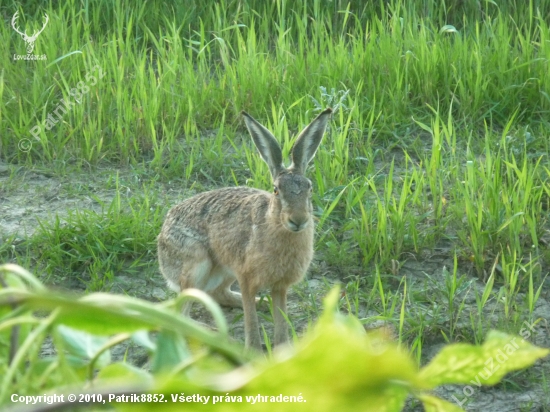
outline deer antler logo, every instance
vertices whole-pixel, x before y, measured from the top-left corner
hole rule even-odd
[[[39,31],[35,32],[32,36],[28,36],[25,32],[21,32],[16,26],[16,21],[18,17],[18,10],[14,15],[12,19],[12,26],[15,31],[22,36],[23,40],[27,43],[27,54],[31,54],[34,48],[35,42],[40,33],[44,30],[49,20],[48,16],[45,12],[45,21],[43,27]]]

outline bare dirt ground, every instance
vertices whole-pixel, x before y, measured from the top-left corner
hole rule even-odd
[[[114,189],[105,189],[105,179],[116,170],[104,170],[58,177],[48,172],[0,163],[0,247],[15,233],[14,245],[32,235],[38,226],[38,221],[49,222],[57,215],[62,219],[72,210],[80,209],[102,210],[97,198],[109,202],[115,194]],[[547,380],[550,375],[550,359],[539,361],[531,370],[516,373],[513,377],[492,388],[479,388],[472,383],[471,388],[451,385],[439,388],[435,393],[452,402],[469,401],[461,406],[470,411],[550,411],[550,390]],[[359,267],[350,269],[344,275],[341,270],[325,263],[322,250],[318,250],[306,279],[292,289],[289,295],[289,315],[293,322],[298,335],[303,333],[322,307],[322,299],[333,284],[346,282],[346,275],[369,276],[368,271]],[[407,310],[424,312],[427,317],[442,316],[438,305],[445,305],[444,301],[438,301],[436,293],[444,288],[442,278],[443,268],[453,268],[452,255],[443,247],[420,256],[412,256],[402,263],[396,277],[406,276],[408,287],[435,296],[434,301],[412,304]],[[173,295],[166,286],[158,270],[156,262],[151,262],[151,266],[138,276],[115,276],[110,293],[123,293],[156,302],[165,300]],[[550,317],[550,289],[546,286],[536,306],[535,317],[542,320],[536,326],[530,341],[538,346],[550,347],[549,321]],[[466,303],[457,327],[468,328],[470,324],[469,313],[476,313],[475,294],[483,291],[483,284],[472,275],[468,275],[469,287],[457,297]],[[234,338],[243,341],[244,330],[242,309],[224,309]],[[423,347],[423,363],[429,361],[443,346],[441,336],[434,336],[426,329],[426,337]],[[84,291],[85,281],[77,279],[45,279],[48,284],[55,288]],[[137,347],[120,347],[115,350],[114,356],[120,356],[130,348],[130,357],[138,366],[146,363],[146,355]],[[185,193],[175,185],[167,184],[162,191],[170,204],[175,204],[185,198]],[[210,316],[195,304],[193,318],[209,324]],[[488,307],[487,316],[498,317],[499,311],[496,304]],[[378,314],[366,312],[366,307],[359,307],[359,318],[367,318]],[[411,400],[406,407],[409,412],[423,409]],[[129,180],[133,179],[131,170],[122,170],[121,176]],[[272,336],[272,323],[262,321],[267,333]],[[136,189],[122,186],[128,196]],[[268,315],[267,305],[260,310],[264,315]],[[378,326],[375,322],[368,322],[367,328]],[[469,268],[458,268],[463,273],[469,273]]]

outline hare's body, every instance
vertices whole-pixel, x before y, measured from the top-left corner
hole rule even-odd
[[[305,229],[299,232],[292,232],[282,226],[277,208],[271,193],[256,189],[244,187],[234,187],[215,190],[199,194],[172,208],[168,214],[159,241],[159,257],[161,268],[170,286],[177,291],[194,286],[215,296],[215,291],[223,282],[224,277],[239,281],[239,284],[247,283],[249,287],[257,290],[280,283],[291,285],[301,280],[311,261],[313,254],[313,225],[309,224]],[[199,271],[191,272],[194,278],[188,276],[182,277],[182,266],[185,261],[197,263],[197,258],[203,259],[201,263],[217,269],[223,274],[214,280]],[[239,279],[239,274],[255,273],[259,270],[264,272],[259,276],[249,276],[249,279]],[[180,257],[179,262],[172,259],[174,255]],[[175,249],[170,253],[165,253],[169,247]],[[243,306],[240,302],[236,306]]]
[[[256,294],[260,289],[270,288],[274,308],[275,345],[288,340],[287,324],[284,315],[286,308],[286,295],[289,287],[303,278],[312,259],[314,230],[310,197],[311,182],[303,176],[303,171],[319,145],[331,111],[327,109],[304,130],[293,148],[293,165],[287,169],[282,164],[282,154],[274,137],[262,126],[245,113],[248,128],[263,159],[268,163],[275,185],[275,193],[244,187],[225,188],[202,193],[184,201],[170,210],[158,238],[158,248],[160,268],[169,285],[177,291],[189,288],[197,288],[206,292],[222,305],[243,307],[245,316],[245,340],[247,346],[261,347],[258,319],[256,312]],[[231,285],[238,280],[242,295],[230,290]]]

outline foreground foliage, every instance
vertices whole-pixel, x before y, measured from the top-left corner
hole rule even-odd
[[[267,360],[258,354],[244,353],[242,346],[230,342],[222,314],[217,306],[206,297],[193,291],[183,297],[203,300],[218,322],[219,332],[213,332],[178,314],[174,307],[178,303],[153,304],[133,298],[106,294],[92,294],[79,298],[60,295],[50,292],[30,273],[14,265],[3,265],[0,270],[3,287],[0,291],[0,374],[0,406],[24,401],[22,396],[79,393],[78,399],[108,402],[118,410],[149,410],[153,405],[164,410],[181,410],[183,401],[187,410],[249,410],[272,410],[274,402],[279,410],[300,410],[323,411],[345,410],[400,411],[409,395],[418,398],[429,411],[459,411],[458,406],[431,395],[428,391],[442,384],[495,385],[509,372],[527,367],[550,352],[532,345],[521,338],[494,331],[489,333],[483,346],[457,344],[446,346],[426,367],[419,369],[410,356],[380,332],[367,334],[356,318],[339,314],[336,310],[340,295],[338,289],[332,290],[325,300],[325,309],[316,326],[292,347],[283,348]],[[131,338],[149,351],[149,367],[141,370],[125,361],[111,361],[110,348]],[[52,356],[40,356],[41,348],[49,335],[57,352]],[[133,396],[150,402],[126,403]],[[461,404],[468,400],[462,396],[454,401]],[[488,364],[499,366],[488,370]]]

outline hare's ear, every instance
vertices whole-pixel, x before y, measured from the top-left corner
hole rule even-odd
[[[262,158],[267,164],[273,179],[275,179],[284,168],[281,149],[277,141],[271,132],[253,118],[243,110],[242,114],[244,117],[245,122],[251,136]]]
[[[327,108],[314,119],[301,133],[297,139],[292,149],[292,163],[289,169],[297,173],[303,174],[305,172],[307,165],[313,158],[324,134],[328,121],[332,112],[332,108]]]

